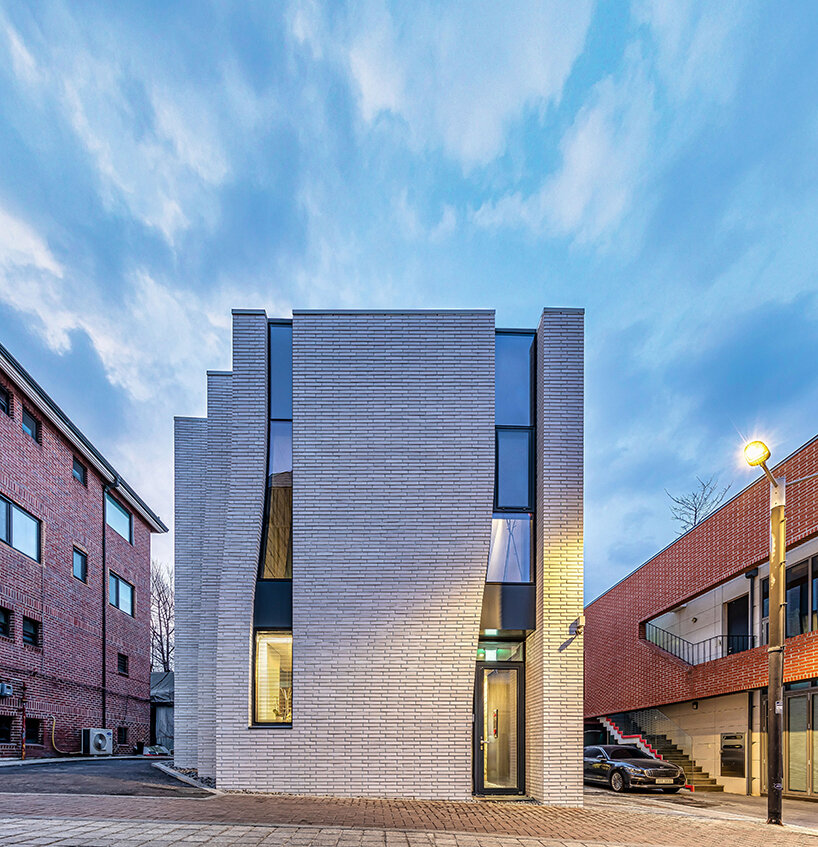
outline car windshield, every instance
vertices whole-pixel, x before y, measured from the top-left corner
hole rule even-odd
[[[608,756],[612,759],[650,759],[653,758],[638,748],[631,746],[617,746],[608,748],[607,749]]]

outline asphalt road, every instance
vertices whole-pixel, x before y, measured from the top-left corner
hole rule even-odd
[[[173,778],[153,767],[150,760],[124,759],[114,759],[93,760],[13,765],[0,768],[0,793],[65,794],[87,794],[162,797],[208,797],[208,793]]]

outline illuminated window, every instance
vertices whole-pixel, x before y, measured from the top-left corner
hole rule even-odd
[[[288,632],[256,632],[255,653],[255,697],[254,722],[262,724],[292,724],[292,634]]]

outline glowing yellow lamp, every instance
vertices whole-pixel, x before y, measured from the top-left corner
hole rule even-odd
[[[746,460],[750,466],[763,466],[770,457],[771,454],[769,449],[765,443],[759,440],[748,442],[744,449],[744,455]]]

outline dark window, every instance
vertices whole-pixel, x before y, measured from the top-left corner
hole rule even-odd
[[[39,621],[23,616],[23,642],[33,646],[40,646],[41,630],[41,625]]]
[[[21,508],[0,496],[0,539],[36,561],[40,561],[40,521]]]
[[[812,559],[812,612],[811,619],[812,617],[811,631],[818,631],[818,557]],[[818,730],[818,726],[816,726],[815,730]]]
[[[75,457],[73,459],[72,476],[84,485],[87,485],[87,470],[84,464]]]
[[[292,323],[270,323],[269,328],[269,357],[270,405],[269,418],[274,419],[292,419]]]
[[[12,631],[11,627],[12,615],[11,610],[0,607],[0,636],[7,637],[11,637]]]
[[[808,562],[804,561],[787,569],[786,608],[786,637],[792,637],[809,631]]]
[[[35,417],[24,408],[22,412],[21,426],[23,431],[36,441],[39,441],[39,422]]]
[[[111,571],[109,577],[109,603],[130,615],[134,617],[134,587],[129,583]]]
[[[496,508],[501,509],[510,509],[527,510],[531,508],[531,431],[527,429],[497,429]]]
[[[621,746],[611,747],[606,748],[607,755],[612,759],[651,759],[653,757],[634,746],[625,745]]]
[[[117,744],[122,745],[127,744],[128,740],[128,727],[122,726],[117,727]]]
[[[87,582],[87,555],[80,550],[74,549],[73,552],[73,576],[84,582]]]
[[[495,357],[495,426],[532,426],[532,373],[534,333],[514,333],[498,332],[496,336]]]
[[[0,410],[7,415],[11,415],[11,394],[5,389],[0,386]]]
[[[120,675],[127,676],[129,672],[128,669],[129,663],[128,656],[119,652],[117,655],[117,670]]]
[[[11,743],[12,727],[12,717],[8,715],[0,715],[0,744],[7,744]]]
[[[42,731],[42,721],[39,719],[31,718],[27,717],[25,721],[25,738],[26,744],[33,745],[37,745],[41,744]]]
[[[106,524],[132,544],[132,517],[129,511],[126,509],[116,500],[108,494],[106,494],[106,506],[105,510],[106,520]]]

